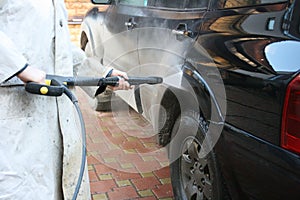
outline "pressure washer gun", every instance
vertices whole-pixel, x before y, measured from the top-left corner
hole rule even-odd
[[[99,86],[94,96],[96,96],[104,91],[108,85],[113,86],[117,86],[121,77],[96,78],[86,77],[68,77],[52,75],[46,75],[46,84],[42,84],[31,82],[25,84],[25,90],[30,93],[49,96],[60,96],[63,94],[67,95],[74,105],[77,111],[80,120],[82,136],[82,154],[81,165],[79,173],[78,179],[75,190],[73,195],[72,200],[76,200],[80,189],[85,167],[86,153],[85,149],[86,141],[85,127],[82,114],[79,107],[77,98],[75,96],[68,88],[68,86]],[[163,79],[160,77],[128,77],[130,78],[125,80],[131,85],[150,84],[158,84],[163,82]]]
[[[53,75],[46,75],[46,81],[45,85],[37,83],[32,82],[25,84],[25,90],[31,93],[49,96],[60,96],[65,92],[65,87],[72,86],[97,86],[99,87],[94,95],[96,96],[101,93],[104,92],[107,86],[118,86],[119,81],[121,77],[116,76],[114,77],[101,78],[87,77],[68,77]],[[164,78],[158,77],[129,77],[126,81],[131,85],[151,84],[150,85],[162,83]]]

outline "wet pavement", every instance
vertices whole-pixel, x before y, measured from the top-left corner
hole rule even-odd
[[[87,156],[92,200],[106,199],[109,200],[123,200],[127,199],[134,200],[138,199],[149,200],[159,199],[162,200],[169,200],[173,199],[173,194],[170,179],[170,173],[166,150],[156,144],[154,132],[148,122],[141,116],[124,104],[121,109],[113,109],[113,112],[98,112],[94,110],[89,102],[89,99],[81,89],[77,89],[77,94],[85,122],[87,134]]]

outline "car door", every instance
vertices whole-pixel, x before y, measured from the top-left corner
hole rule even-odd
[[[133,24],[131,27],[130,22],[133,16],[135,16],[139,11],[139,7],[132,1],[124,1],[119,2],[115,1],[109,6],[106,12],[104,20],[104,24],[102,33],[103,57],[103,64],[111,66],[119,70],[124,71],[128,73],[128,75],[133,75],[134,68],[139,65],[137,41],[137,32],[133,30],[134,26]],[[136,104],[134,96],[134,91],[119,91],[118,94],[122,98],[133,108],[137,110]]]
[[[194,43],[200,29],[205,12],[208,6],[208,0],[204,0],[200,1],[196,0],[149,0],[141,2],[139,5],[132,5],[139,7],[139,12],[132,12],[131,17],[128,22],[128,25],[131,25],[131,31],[137,31],[138,58],[139,64],[128,71],[131,74],[142,76],[156,76],[167,77],[173,74],[180,73],[186,54]],[[157,116],[161,96],[164,92],[165,87],[160,85],[156,86],[148,85],[143,85],[136,88],[135,93],[136,104],[139,112],[143,114],[148,120],[153,121]],[[122,0],[119,2],[122,4]]]
[[[216,2],[223,2],[220,9],[212,9],[212,11],[207,13],[207,17],[211,19],[204,25],[201,43],[205,48],[210,50],[213,59],[218,67],[222,69],[227,98],[227,112],[226,121],[230,124],[240,128],[274,144],[278,144],[281,119],[281,108],[279,98],[280,91],[276,82],[277,78],[280,78],[280,72],[276,70],[275,66],[272,66],[266,56],[266,48],[272,43],[283,41],[287,38],[281,30],[282,19],[285,13],[287,5],[287,1],[281,0],[241,1],[225,0]],[[251,125],[254,120],[256,122],[256,126]]]

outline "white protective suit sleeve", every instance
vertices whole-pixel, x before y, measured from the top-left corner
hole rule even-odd
[[[27,59],[19,52],[14,43],[6,34],[1,31],[0,32],[0,79],[0,83],[2,83],[7,79],[12,76],[24,67],[27,62]]]

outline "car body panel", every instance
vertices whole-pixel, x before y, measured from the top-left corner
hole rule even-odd
[[[264,55],[265,47],[272,43],[284,40],[287,37],[280,33],[274,26],[274,31],[268,31],[266,35],[266,25],[269,18],[280,21],[284,13],[286,3],[281,3],[274,6],[259,6],[237,9],[238,8],[220,10],[208,13],[206,16],[211,20],[202,27],[204,27],[198,40],[204,48],[214,53],[211,56],[222,71],[223,80],[225,87],[227,99],[227,107],[226,122],[241,129],[252,133],[256,136],[275,144],[279,144],[281,117],[283,97],[283,92],[287,82],[284,82],[284,76],[275,71]],[[255,21],[265,21],[262,23]],[[258,132],[255,130],[265,130]]]
[[[220,163],[222,163],[223,172],[226,180],[231,180],[226,183],[235,186],[227,187],[231,190],[236,187],[235,191],[231,191],[231,194],[235,194],[235,199],[300,199],[299,189],[300,183],[300,157],[294,154],[284,150],[276,145],[267,142],[235,127],[226,123],[222,137],[217,146],[217,153]]]

